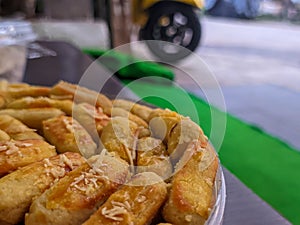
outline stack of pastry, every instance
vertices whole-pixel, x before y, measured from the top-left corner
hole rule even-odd
[[[219,164],[216,154],[209,144],[200,127],[188,118],[170,110],[154,109],[125,100],[110,100],[106,96],[79,86],[61,81],[51,88],[24,84],[12,84],[2,81],[0,87],[0,224],[18,224],[85,225],[109,224],[114,225],[171,224],[177,225],[192,224],[204,224],[208,218],[214,204],[214,186],[216,174]]]

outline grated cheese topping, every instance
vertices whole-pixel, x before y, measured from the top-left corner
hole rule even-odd
[[[6,151],[6,155],[10,155],[18,152],[19,150],[20,149],[16,146],[15,142],[7,142],[7,148],[8,150]]]
[[[46,168],[45,171],[46,175],[49,176],[51,175],[54,179],[54,180],[51,184],[51,185],[57,182],[58,180],[66,175],[66,171],[65,167],[68,166],[72,171],[74,167],[72,162],[66,155],[63,154],[59,155],[59,163],[54,165],[48,158],[46,158],[41,162],[45,163],[42,165]]]
[[[1,145],[3,146],[0,146],[0,153],[1,151],[5,151],[9,148],[5,145]]]
[[[72,161],[69,159],[68,158],[66,155],[62,154],[59,155],[60,158],[59,165],[64,167],[66,164],[72,171],[74,168]]]
[[[123,202],[125,203],[113,201],[110,203],[112,204],[112,208],[111,209],[107,209],[107,207],[102,208],[101,212],[103,216],[109,219],[116,221],[123,221],[122,215],[123,216],[124,214],[128,214],[129,209],[130,211],[130,206],[128,202],[128,201]]]
[[[31,143],[26,143],[22,142],[24,143],[18,142],[17,142],[14,144],[18,147],[30,147],[34,145]]]
[[[97,110],[95,107],[89,107],[89,105],[84,105],[83,107],[84,111],[92,117],[92,118],[100,120],[106,119],[110,119],[109,118],[107,115],[103,114],[103,111],[101,107],[100,106]]]
[[[73,182],[72,184],[71,182],[70,188],[74,188],[80,191],[85,192],[86,195],[88,195],[94,190],[99,188],[99,184],[96,182],[101,181],[109,180],[109,179],[105,174],[105,173],[102,169],[108,165],[103,162],[104,155],[106,154],[106,150],[104,148],[101,153],[97,158],[98,159],[94,162],[89,164],[91,168],[86,172],[81,172],[80,176],[75,178]]]
[[[147,197],[143,195],[139,195],[137,198],[137,202],[140,203],[144,202],[147,198],[145,198]]]

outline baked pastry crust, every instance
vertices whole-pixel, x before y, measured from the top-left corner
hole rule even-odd
[[[163,204],[167,196],[167,186],[159,176],[154,173],[148,172],[136,174],[131,181],[124,185],[117,191],[111,195],[107,201],[82,225],[95,225],[99,224],[116,225],[126,225],[130,224],[139,225],[149,224],[159,210],[161,205]]]
[[[138,140],[137,151],[137,159],[136,166],[137,164],[136,172],[140,173],[143,172],[153,172],[157,174],[164,179],[169,179],[167,178],[171,177],[172,171],[172,167],[166,148],[162,142],[161,140],[150,137],[146,137]]]
[[[24,221],[24,214],[28,213],[24,224],[30,225],[39,224],[86,224],[151,224],[163,223],[176,225],[193,224],[204,224],[210,214],[211,209],[215,203],[215,179],[219,163],[217,156],[200,127],[190,119],[168,109],[154,109],[126,100],[118,99],[112,101],[105,96],[94,91],[63,81],[51,88],[19,84],[10,84],[0,80],[0,178],[0,199],[7,193],[0,208],[0,224],[15,224]],[[86,163],[78,153],[89,159]],[[73,160],[78,161],[77,165],[72,164]],[[70,154],[66,160],[61,158]]]
[[[35,130],[28,127],[24,124],[18,120],[8,115],[0,115],[0,129],[2,130],[13,139],[16,140],[20,140],[35,139],[44,140],[44,138],[36,133]]]
[[[56,155],[55,147],[42,140],[26,140],[20,141],[10,140],[8,141],[0,142],[0,177],[1,177],[19,168],[52,156]]]
[[[136,144],[138,133],[138,126],[131,121],[125,118],[121,117],[113,117],[109,123],[103,130],[101,136],[101,140],[103,147],[107,149],[108,151],[113,152],[122,159],[126,161],[133,166],[136,158],[135,151]]]
[[[22,221],[31,204],[33,199],[39,196],[55,182],[66,174],[80,165],[85,161],[78,153],[66,153],[60,155],[51,157],[38,162],[33,163],[18,170],[0,179],[0,224],[16,224]]]
[[[218,169],[218,160],[216,154],[213,149],[209,146],[205,149],[202,148],[200,141],[193,141],[186,150],[181,160],[177,165],[177,167],[171,183],[171,188],[168,199],[163,209],[163,218],[167,221],[177,225],[185,225],[204,224],[209,216],[214,203],[213,198],[214,183],[217,169]]]
[[[42,126],[42,122],[45,120],[59,116],[64,114],[65,113],[60,110],[55,108],[32,108],[28,109],[6,109],[0,110],[0,115],[9,115],[19,120],[23,123],[31,128],[41,130]]]
[[[35,98],[27,96],[13,101],[8,104],[7,104],[6,108],[17,109],[37,108],[56,108],[61,110],[70,116],[72,115],[72,111],[73,103],[71,100],[62,100],[52,99],[48,97],[39,97]]]
[[[43,224],[44,225],[50,224],[63,225],[78,225],[83,223],[97,208],[100,205],[120,186],[125,182],[129,174],[128,164],[114,157],[105,154],[105,151],[104,154],[92,157],[88,162],[71,172],[54,184],[51,188],[47,190],[31,204],[30,210],[25,219],[25,225]]]
[[[43,132],[46,139],[57,148],[58,153],[71,152],[75,152],[80,153],[87,158],[91,157],[91,156],[96,154],[96,150],[97,146],[91,137],[88,133],[76,120],[71,117],[61,116],[53,118],[43,121]]]
[[[103,128],[109,123],[110,119],[103,111],[101,107],[97,108],[87,103],[82,103],[78,104],[74,104],[72,116],[86,129],[96,143],[100,142],[99,141],[99,137],[101,136]]]

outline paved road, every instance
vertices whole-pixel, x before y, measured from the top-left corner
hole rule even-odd
[[[300,26],[284,23],[274,22],[246,21],[223,19],[207,18],[203,20],[204,34],[202,45],[197,51],[211,67],[221,84],[225,86],[231,85],[252,84],[270,84],[280,86],[300,92]]]
[[[204,37],[202,41],[202,46],[197,50],[197,54],[207,63],[221,85],[227,109],[228,112],[252,124],[255,124],[273,135],[282,139],[291,145],[300,150],[300,121],[299,117],[300,113],[300,26],[285,23],[273,22],[249,21],[234,20],[226,19],[204,18],[202,22],[204,30]],[[201,74],[199,63],[192,58],[191,61],[187,59],[183,66],[185,70]],[[204,95],[190,80],[183,77],[178,77],[179,83],[199,95]]]

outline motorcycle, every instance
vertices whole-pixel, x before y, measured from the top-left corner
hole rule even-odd
[[[201,36],[201,27],[199,15],[199,11],[204,8],[204,2],[201,0],[175,0],[171,1],[153,0],[132,0],[131,5],[132,22],[140,27],[139,36],[140,40],[145,40],[148,47],[154,55],[167,62],[172,62],[180,60],[187,56],[197,48],[200,42]]]

